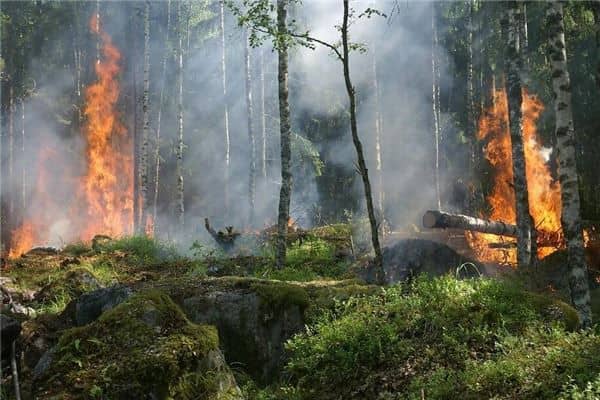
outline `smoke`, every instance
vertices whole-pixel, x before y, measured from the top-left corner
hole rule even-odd
[[[182,3],[183,14],[180,21],[184,34],[184,142],[185,228],[176,225],[176,175],[175,152],[177,129],[175,41],[176,2],[171,3],[171,30],[166,41],[167,2],[151,2],[150,73],[150,181],[154,182],[154,141],[162,80],[162,58],[168,55],[161,127],[158,217],[155,223],[160,235],[188,244],[197,238],[211,243],[202,225],[205,217],[218,229],[230,224],[239,229],[258,229],[276,222],[280,181],[277,82],[277,54],[268,40],[261,48],[251,50],[253,123],[257,154],[255,221],[250,222],[249,185],[250,156],[247,121],[243,32],[233,15],[225,10],[227,97],[223,99],[218,2]],[[423,210],[435,206],[431,84],[431,2],[407,2],[390,14],[396,3],[387,1],[352,1],[356,16],[368,7],[375,7],[389,16],[355,19],[350,28],[350,41],[365,44],[368,51],[351,53],[351,76],[358,95],[358,121],[375,197],[378,192],[375,150],[375,122],[374,59],[380,91],[378,102],[383,124],[381,134],[386,217],[397,227],[417,222]],[[342,64],[325,47],[318,46],[313,50],[295,46],[290,53],[290,90],[294,140],[294,185],[291,213],[304,227],[321,220],[314,215],[321,212],[339,218],[347,211],[363,212],[363,188],[355,167],[356,154],[350,137]],[[26,170],[26,210],[11,222],[15,223],[33,217],[45,229],[36,245],[57,244],[78,239],[73,216],[67,206],[76,194],[76,179],[84,173],[85,148],[73,115],[80,104],[74,90],[76,85],[72,61],[72,32],[49,33],[40,55],[27,66],[37,85],[34,95],[26,99],[26,155],[14,163],[15,170]],[[100,11],[105,30],[122,53],[120,114],[131,136],[135,128],[141,138],[141,104],[133,101],[134,88],[141,99],[143,2],[102,2]],[[306,0],[290,12],[313,36],[330,43],[338,43],[342,12],[342,1]],[[95,41],[86,28],[95,4],[82,2],[79,9],[82,34],[79,46],[86,51],[82,61],[84,85],[94,82]],[[261,68],[264,74],[265,108],[266,178],[262,174]],[[3,202],[18,201],[22,181],[16,178],[3,182]],[[230,157],[229,183],[226,183],[224,113],[226,103],[229,111]],[[50,69],[44,58],[61,45],[62,68]],[[3,170],[7,168],[6,134],[3,139]],[[323,164],[322,169],[309,154],[316,150]],[[43,161],[44,148],[53,150],[55,156]],[[447,78],[442,64],[442,82]],[[54,7],[71,7],[68,2]],[[148,190],[153,194],[155,186],[151,183]]]

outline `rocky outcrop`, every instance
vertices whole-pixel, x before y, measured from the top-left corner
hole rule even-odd
[[[213,326],[193,324],[163,291],[145,290],[103,314],[99,319],[85,326],[67,330],[47,357],[42,357],[44,364],[37,369],[33,399],[75,399],[98,398],[123,399],[212,399],[217,400],[242,399],[241,393],[220,352],[217,332]]]

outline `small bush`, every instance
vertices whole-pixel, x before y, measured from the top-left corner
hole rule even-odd
[[[560,400],[596,400],[600,398],[600,374],[598,374],[593,381],[588,381],[585,385],[578,386],[572,378],[569,382],[565,387],[559,399]]]
[[[65,254],[71,255],[77,257],[91,252],[92,250],[91,246],[84,242],[80,241],[81,242],[77,242],[69,244],[64,247],[62,251]]]
[[[600,337],[592,333],[569,332],[576,326],[576,315],[573,309],[561,302],[530,293],[515,284],[488,279],[459,281],[449,276],[435,279],[419,278],[409,286],[396,286],[387,289],[380,295],[351,299],[340,304],[335,311],[322,316],[305,333],[294,337],[287,345],[291,355],[287,368],[303,398],[344,399],[421,399],[423,392],[427,399],[444,399],[458,395],[468,399],[492,398],[499,399],[527,399],[556,398],[571,377],[577,385],[590,381],[600,370]]]

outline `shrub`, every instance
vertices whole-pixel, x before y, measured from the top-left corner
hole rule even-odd
[[[170,243],[160,241],[154,238],[143,235],[137,236],[129,236],[109,241],[103,245],[103,250],[110,253],[118,252],[122,252],[134,262],[140,264],[155,264],[168,261],[173,261],[179,257],[176,249],[174,245]]]
[[[562,302],[527,292],[516,284],[487,279],[459,281],[448,276],[434,279],[419,278],[409,286],[396,286],[387,289],[380,295],[352,299],[339,305],[335,311],[323,316],[304,333],[293,338],[287,346],[292,354],[287,368],[303,398],[335,399],[420,398],[424,392],[428,399],[444,399],[458,394],[466,398],[512,398],[533,399],[557,397],[570,376],[576,384],[585,383],[600,371],[600,338],[591,332],[577,333],[570,332],[578,325],[574,309]]]

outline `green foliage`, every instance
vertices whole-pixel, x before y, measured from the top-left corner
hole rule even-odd
[[[569,382],[565,387],[559,399],[560,400],[595,400],[600,398],[600,374],[598,374],[593,381],[589,381],[585,384],[578,386],[572,378]]]
[[[62,253],[74,256],[81,256],[91,252],[92,250],[90,246],[86,243],[82,241],[78,241],[80,242],[75,242],[67,245],[62,249]]]
[[[123,252],[131,262],[138,264],[155,264],[172,261],[179,258],[178,252],[174,245],[145,235],[124,237],[109,241],[101,246],[103,251],[108,253]]]
[[[380,295],[358,298],[339,303],[335,310],[319,317],[306,333],[296,336],[287,344],[291,355],[287,368],[303,398],[333,399],[338,398],[374,399],[387,392],[390,399],[411,398],[420,399],[422,390],[428,399],[442,399],[457,395],[471,399],[494,397],[499,399],[508,398],[536,399],[556,396],[571,377],[578,384],[592,379],[600,370],[600,337],[592,332],[573,333],[575,311],[562,302],[529,293],[516,284],[486,279],[461,281],[447,276],[435,279],[419,278],[409,286],[389,287]]]

